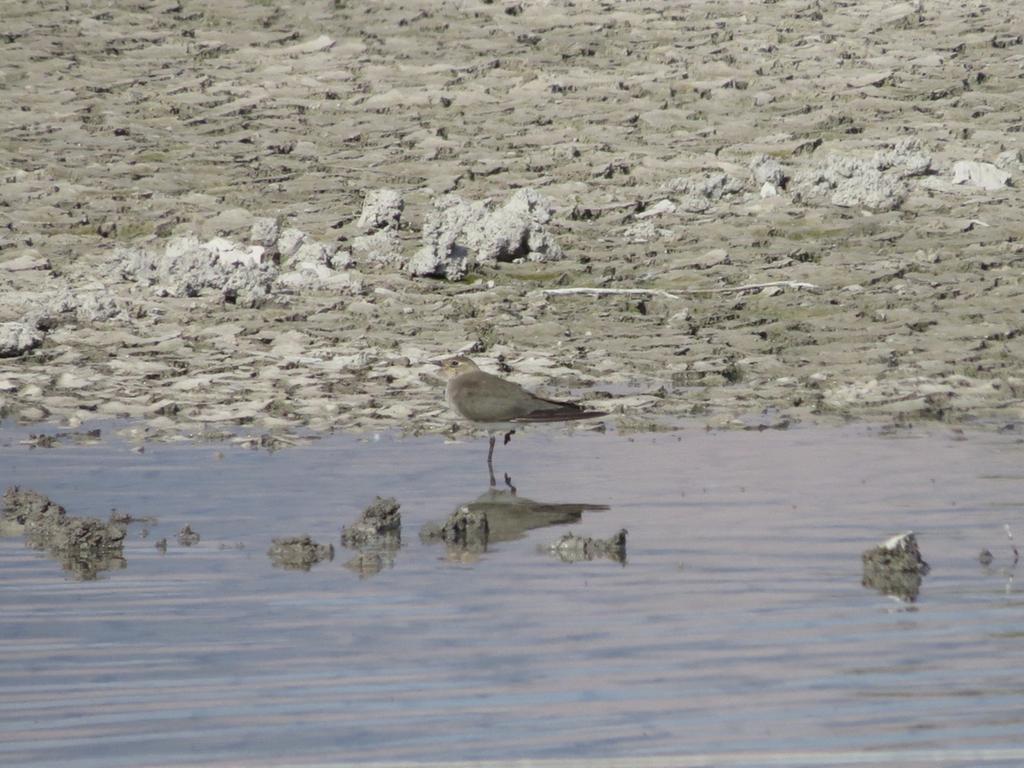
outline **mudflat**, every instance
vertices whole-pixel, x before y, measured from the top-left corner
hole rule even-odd
[[[646,2],[428,2],[283,4],[270,2],[20,3],[1,0],[0,56],[0,412],[25,422],[48,420],[74,425],[117,416],[142,420],[147,437],[206,434],[249,426],[284,440],[297,430],[394,428],[434,432],[450,424],[428,360],[464,350],[492,371],[506,362],[514,380],[612,412],[619,429],[647,429],[695,415],[716,425],[777,426],[799,421],[857,418],[1015,424],[1024,411],[1022,304],[1024,11],[1017,2]]]

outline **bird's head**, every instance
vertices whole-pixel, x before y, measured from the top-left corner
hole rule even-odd
[[[440,375],[447,380],[463,374],[479,370],[475,363],[463,354],[438,361],[436,364],[440,369]]]

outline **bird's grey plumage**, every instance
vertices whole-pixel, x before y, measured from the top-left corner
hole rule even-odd
[[[592,418],[607,415],[600,411],[592,411],[574,403],[551,400],[537,396],[515,383],[482,371],[467,357],[457,356],[440,362],[442,374],[447,378],[446,397],[449,403],[458,414],[474,422],[495,424],[502,423],[552,422]]]

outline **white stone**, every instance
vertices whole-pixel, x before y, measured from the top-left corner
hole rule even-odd
[[[364,232],[369,232],[386,228],[398,228],[404,207],[404,201],[400,193],[392,189],[380,189],[369,192],[366,196],[360,217],[357,222],[357,227]]]
[[[953,167],[953,184],[967,184],[987,190],[996,190],[1001,189],[1009,185],[1011,180],[1011,174],[990,163],[970,161],[957,161]]]
[[[249,236],[250,242],[264,247],[268,250],[272,250],[276,249],[276,244],[280,234],[280,226],[277,219],[269,217],[259,217],[254,220],[251,226]]]
[[[785,171],[781,163],[774,157],[765,154],[761,154],[753,158],[750,163],[750,168],[755,180],[759,183],[770,183],[775,187],[780,187],[784,185],[788,176]]]
[[[358,263],[363,265],[382,266],[397,268],[402,268],[404,261],[401,239],[396,229],[388,227],[374,231],[370,234],[355,237],[352,242],[352,250]]]
[[[280,234],[277,240],[277,249],[282,259],[286,261],[292,257],[299,249],[308,237],[306,233],[296,228],[290,227],[283,230]]]
[[[269,260],[264,247],[257,245],[247,246],[222,237],[217,237],[205,242],[205,247],[216,254],[217,262],[225,266],[239,265],[244,266],[258,266]]]
[[[676,205],[668,198],[664,198],[640,213],[636,214],[634,218],[641,220],[661,215],[674,213],[677,209]]]
[[[0,357],[17,357],[42,343],[44,334],[36,328],[32,327],[27,324],[18,322],[5,322],[0,324]]]
[[[17,257],[0,262],[0,268],[9,272],[35,270],[47,270],[51,269],[51,265],[48,259],[42,256],[35,250],[29,249]]]

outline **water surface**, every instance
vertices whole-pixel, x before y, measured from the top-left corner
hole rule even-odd
[[[565,516],[536,514],[518,526],[512,511],[486,552],[463,552],[419,541],[418,530],[487,492],[486,440],[336,436],[275,453],[220,444],[147,445],[144,454],[110,435],[96,445],[29,450],[13,427],[0,432],[0,481],[44,492],[74,514],[106,517],[112,508],[159,521],[130,526],[123,567],[81,581],[16,537],[0,538],[0,763],[6,766],[276,765],[530,760],[539,765],[853,765],[1024,765],[1024,600],[1015,581],[1005,524],[1024,537],[1024,445],[1012,434],[909,430],[890,435],[862,426],[757,432],[707,432],[694,426],[675,433],[631,435],[533,430],[497,449],[496,470],[510,473],[519,498],[549,504],[605,504],[610,509]],[[891,535],[913,529],[932,568],[914,604],[862,587],[860,552]],[[402,546],[375,575],[344,567],[356,553],[339,547],[339,531],[379,494],[402,502]],[[622,527],[629,530],[627,564],[604,560],[567,564],[539,550],[567,531],[604,538]],[[303,534],[336,544],[336,557],[305,572],[276,569],[265,554],[272,537]],[[187,523],[203,537],[194,547],[179,546],[175,535]],[[988,568],[977,561],[983,547],[996,556]],[[165,554],[153,542],[167,537]]]

